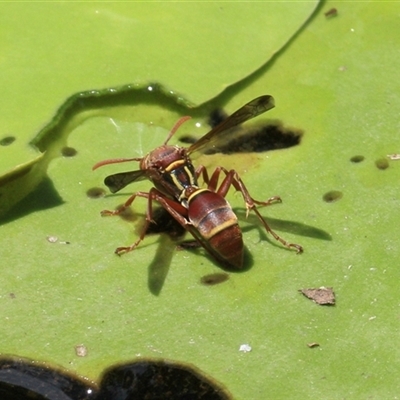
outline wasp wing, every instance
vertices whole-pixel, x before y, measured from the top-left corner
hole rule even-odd
[[[138,170],[136,171],[130,171],[118,173],[111,175],[107,176],[104,181],[104,184],[109,188],[112,193],[116,193],[117,192],[129,184],[135,182],[143,180],[147,178],[146,171],[144,170]]]
[[[223,132],[259,115],[271,109],[275,106],[273,97],[269,95],[264,95],[253,100],[246,104],[223,121],[202,137],[196,142],[188,148],[188,154],[198,150],[203,147],[210,144],[215,139]]]

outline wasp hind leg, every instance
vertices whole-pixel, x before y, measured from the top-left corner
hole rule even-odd
[[[253,210],[263,225],[267,232],[271,234],[274,238],[287,248],[291,248],[295,249],[297,253],[302,253],[304,248],[300,245],[293,243],[288,242],[273,231],[259,212],[254,203],[254,205],[248,207],[248,212]]]
[[[223,167],[216,167],[210,179],[205,167],[201,166],[196,170],[197,178],[202,174],[204,182],[208,185],[209,190],[214,191],[224,197],[226,196],[231,186],[233,186],[236,190],[241,192],[246,205],[246,218],[250,211],[254,211],[268,233],[272,235],[273,238],[281,243],[284,247],[295,249],[297,253],[303,253],[303,247],[297,244],[291,243],[287,241],[274,232],[259,212],[256,206],[258,205],[265,206],[283,202],[279,196],[274,196],[265,201],[259,201],[252,198],[248,190],[241,179],[238,173],[234,170],[229,171]],[[218,182],[221,172],[225,173],[225,177],[218,189]]]

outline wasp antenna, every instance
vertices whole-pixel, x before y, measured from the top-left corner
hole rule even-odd
[[[102,166],[110,164],[120,163],[134,161],[140,161],[143,159],[141,158],[116,158],[118,159],[114,159],[104,160],[97,163],[92,167],[92,170],[94,170]]]
[[[164,141],[164,145],[166,145],[170,139],[176,132],[182,124],[192,118],[189,116],[183,116],[177,121],[171,130],[165,142]]]

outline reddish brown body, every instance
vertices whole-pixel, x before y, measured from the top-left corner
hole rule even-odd
[[[242,233],[238,224],[237,218],[226,199],[214,192],[207,190],[197,192],[189,198],[188,218],[205,242],[201,244],[218,260],[223,264],[229,266],[233,266],[237,269],[241,268],[243,264],[243,254],[244,246],[242,237]]]
[[[130,246],[117,248],[115,252],[119,254],[135,249],[144,238],[147,229],[152,219],[152,201],[156,201],[198,241],[219,263],[228,268],[240,270],[243,266],[243,259],[244,247],[242,233],[238,224],[237,218],[225,197],[231,186],[242,193],[248,211],[254,211],[268,232],[277,240],[287,247],[302,251],[301,246],[287,242],[281,238],[271,229],[258,211],[255,205],[267,205],[281,201],[279,197],[275,196],[263,202],[252,198],[236,171],[229,171],[222,167],[217,167],[209,179],[206,169],[202,165],[195,169],[190,158],[190,153],[208,144],[220,133],[262,113],[273,107],[273,100],[271,96],[262,96],[245,105],[212,130],[198,141],[188,148],[184,148],[167,144],[180,125],[190,117],[182,117],[171,131],[165,143],[142,158],[121,159],[105,160],[95,165],[93,169],[109,164],[130,161],[140,161],[140,170],[119,173],[106,177],[105,183],[113,193],[118,191],[130,183],[144,179],[149,179],[155,186],[148,192],[136,192],[124,203],[124,208],[113,211],[104,210],[101,215],[117,215],[125,208],[130,206],[136,197],[143,197],[148,199],[148,207],[146,215],[146,223],[138,240]],[[197,181],[201,175],[208,188],[200,188]],[[226,176],[218,187],[218,181],[222,172]]]

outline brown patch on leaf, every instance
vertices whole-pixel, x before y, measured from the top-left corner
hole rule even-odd
[[[335,17],[338,15],[338,10],[335,8],[331,8],[331,9],[324,13],[326,18],[330,18]]]
[[[301,289],[299,290],[303,295],[312,300],[316,303],[320,305],[334,305],[335,303],[335,295],[332,287],[321,287],[319,288]]]

